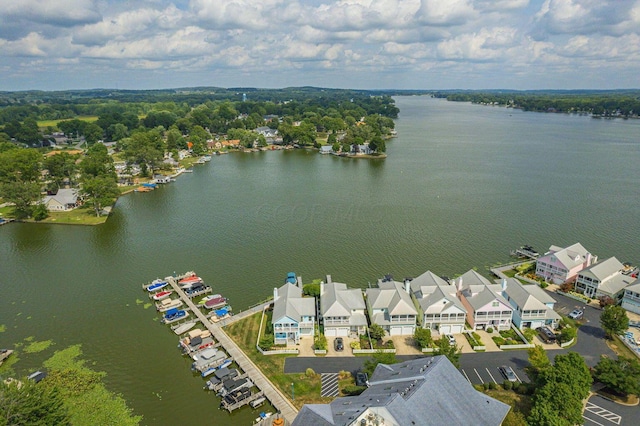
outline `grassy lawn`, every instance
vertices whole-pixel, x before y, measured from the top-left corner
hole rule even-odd
[[[513,391],[507,391],[500,388],[495,390],[480,390],[489,396],[511,406],[511,409],[505,418],[502,424],[506,426],[510,426],[519,425],[526,426],[526,417],[530,412],[532,405],[532,401],[530,396],[521,395]]]
[[[307,375],[303,373],[291,374],[283,374],[285,357],[294,355],[281,355],[263,356],[256,348],[256,341],[262,313],[260,312],[254,315],[225,327],[226,332],[275,386],[279,388],[283,394],[291,398],[292,394],[292,382],[295,399],[291,402],[299,409],[305,404],[312,403],[329,403],[333,398],[320,398],[321,383],[319,374]]]
[[[56,128],[58,122],[66,121],[70,121],[71,119],[56,119],[54,120],[41,120],[37,121],[38,127],[41,128],[52,127]],[[98,120],[98,116],[78,116],[72,119],[76,119],[83,121],[94,122]]]
[[[92,225],[98,225],[106,222],[108,216],[104,216],[96,217],[95,213],[92,209],[82,208],[78,208],[73,210],[65,212],[50,212],[48,218],[39,222],[40,223],[52,223],[69,224]],[[31,219],[29,222],[33,222]]]
[[[617,354],[615,355],[621,356],[632,359],[636,357],[636,355],[622,342],[618,336],[614,336],[613,340],[605,339],[607,345]]]

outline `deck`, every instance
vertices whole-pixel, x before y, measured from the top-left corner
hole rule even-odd
[[[254,395],[263,394],[281,414],[287,422],[292,423],[298,412],[296,408],[268,379],[261,371],[229,337],[221,327],[231,322],[231,318],[238,320],[251,314],[256,310],[261,310],[263,306],[258,306],[253,309],[248,310],[218,323],[212,323],[197,307],[178,285],[176,278],[168,277],[168,281],[170,285],[183,301],[190,307],[192,312],[211,333],[214,338],[220,343],[227,353],[252,380],[255,386],[261,391]],[[240,402],[249,402],[256,398],[252,397]]]

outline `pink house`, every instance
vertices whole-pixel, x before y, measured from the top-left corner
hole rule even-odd
[[[548,281],[558,284],[574,280],[579,272],[597,262],[597,256],[593,255],[583,247],[579,242],[568,247],[564,248],[556,246],[551,246],[548,252],[536,260],[536,275],[541,277]]]
[[[503,289],[500,284],[493,284],[475,271],[471,270],[459,277],[456,283],[458,297],[467,311],[467,320],[473,329],[484,329],[491,327],[501,330],[507,330],[511,328],[513,309],[510,304],[502,294]]]

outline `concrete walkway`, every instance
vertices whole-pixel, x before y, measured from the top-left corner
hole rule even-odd
[[[297,415],[298,411],[293,405],[268,379],[261,371],[228,336],[223,330],[220,325],[210,322],[206,317],[184,292],[178,285],[176,279],[169,277],[168,281],[176,292],[203,324],[212,334],[245,373],[247,373],[255,385],[264,392],[265,396],[282,415],[287,422],[292,423]],[[250,312],[246,311],[246,315],[250,315]]]

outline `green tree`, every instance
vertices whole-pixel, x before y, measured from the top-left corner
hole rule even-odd
[[[33,204],[41,198],[40,189],[40,185],[34,182],[14,181],[0,184],[0,194],[4,200],[14,204],[14,215],[19,219],[27,218],[31,216],[33,211]]]
[[[625,395],[634,394],[636,395],[640,394],[640,363],[637,359],[633,358],[620,357],[616,360],[601,355],[600,360],[594,369],[594,375],[597,380],[604,384],[613,391]]]
[[[625,311],[622,307],[615,305],[610,305],[605,307],[601,315],[600,320],[602,327],[609,338],[613,338],[614,335],[622,334],[629,327],[629,319]]]
[[[21,142],[26,143],[30,145],[34,145],[40,142],[41,136],[36,120],[32,118],[26,118],[21,125],[20,130],[16,136],[16,139]]]
[[[380,325],[373,323],[369,328],[369,334],[370,338],[376,341],[380,341],[385,335],[385,331]]]
[[[367,373],[370,377],[374,371],[378,364],[383,364],[388,365],[395,364],[397,361],[396,357],[394,353],[386,353],[381,350],[372,355],[372,358],[365,361],[363,367],[363,371]]]
[[[85,138],[85,140],[89,146],[94,144],[103,137],[104,131],[101,127],[94,123],[88,123],[83,127],[82,133]]]
[[[570,426],[582,424],[582,401],[572,395],[570,387],[564,383],[554,382],[550,382],[537,390],[533,398],[533,404],[529,415],[527,419],[529,425],[544,426]]]
[[[548,369],[552,367],[551,361],[550,361],[544,348],[540,345],[536,345],[532,348],[528,349],[528,358],[530,365],[527,369],[527,373],[532,380],[532,382],[537,382],[537,378],[538,378],[541,371]]]
[[[56,387],[45,386],[46,378],[41,384],[37,384],[25,378],[21,383],[16,382],[6,383],[0,380],[0,425],[46,426],[51,425],[70,425],[69,415],[63,404],[63,399]]]
[[[559,338],[560,338],[561,343],[565,343],[570,341],[576,337],[577,335],[577,329],[574,327],[570,326],[566,326],[561,330]]]
[[[76,164],[78,157],[77,155],[71,155],[66,152],[61,152],[58,154],[50,156],[44,159],[43,168],[48,170],[50,178],[54,180],[59,188],[65,179],[71,180],[75,175],[78,168]]]
[[[36,149],[28,148],[19,148],[0,152],[0,182],[18,181],[27,182],[37,182],[40,178],[42,156]]]
[[[115,182],[115,173],[113,165],[113,159],[108,154],[107,148],[102,144],[93,144],[87,151],[84,158],[81,163],[80,167],[83,179],[88,179],[100,176],[112,175]]]
[[[451,345],[446,337],[442,337],[435,341],[437,349],[439,354],[446,356],[449,360],[457,369],[461,366],[459,362],[461,353],[461,347],[455,345]]]
[[[417,327],[414,333],[414,339],[419,348],[426,348],[430,347],[433,342],[430,329],[426,329],[421,327]]]
[[[38,203],[33,209],[33,216],[34,220],[39,221],[41,221],[45,219],[49,216],[49,213],[46,207],[43,203]]]
[[[310,296],[316,297],[320,297],[320,284],[318,283],[311,283],[303,286],[303,294]]]
[[[82,186],[82,192],[85,197],[85,200],[92,205],[97,217],[103,208],[104,207],[112,204],[119,193],[116,181],[112,177],[103,175],[85,180]]]

